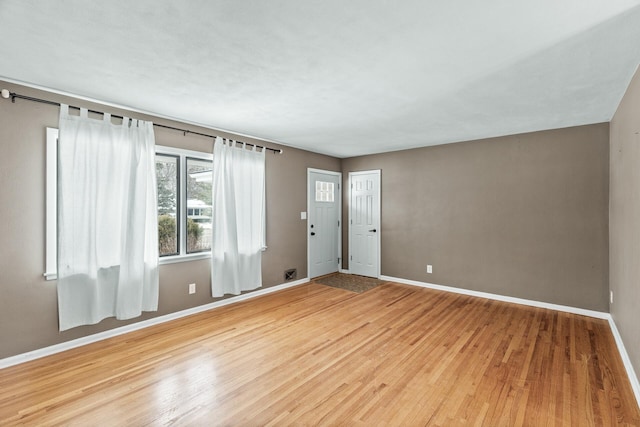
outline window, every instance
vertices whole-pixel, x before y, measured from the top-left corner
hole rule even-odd
[[[330,182],[316,181],[315,198],[315,202],[334,202],[334,183]]]
[[[212,161],[188,157],[186,158],[187,202],[187,253],[192,253],[205,251],[211,249],[212,215]]]
[[[158,191],[158,227],[159,251],[162,263],[184,261],[182,260],[204,258],[210,256],[212,229],[211,223],[212,207],[211,203],[212,197],[212,154],[161,146],[156,146],[156,164]]]
[[[156,167],[158,206],[158,234],[160,262],[165,263],[210,257],[212,229],[211,222],[212,208],[211,204],[212,154],[160,146],[156,146]],[[47,128],[46,139],[46,255],[44,276],[48,280],[57,279],[57,225],[56,221],[57,199],[57,148],[58,130],[54,128]]]
[[[178,202],[179,198],[178,186],[179,168],[179,156],[171,155],[156,154],[156,171],[157,187],[158,209],[158,230],[159,252],[159,256],[175,255],[179,254]]]

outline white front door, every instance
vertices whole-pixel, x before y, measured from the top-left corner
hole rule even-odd
[[[380,248],[380,169],[375,171],[355,172],[349,173],[350,187],[350,200],[349,249],[350,254],[349,263],[349,273],[378,278],[380,274],[379,258]]]
[[[308,217],[307,224],[309,259],[309,279],[338,271],[339,266],[340,246],[340,188],[341,174],[337,172],[314,170],[308,170]]]

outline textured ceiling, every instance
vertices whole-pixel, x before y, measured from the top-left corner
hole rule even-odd
[[[181,120],[258,137],[317,152],[344,157],[495,136],[608,121],[612,116],[640,60],[640,1],[622,0],[460,1],[304,0],[198,1],[118,0],[86,2],[82,0],[48,1],[0,0],[0,77],[117,104]]]

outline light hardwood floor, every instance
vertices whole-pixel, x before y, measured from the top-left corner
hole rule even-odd
[[[360,294],[311,283],[142,330],[0,371],[0,425],[96,425],[100,426],[177,425],[442,425],[608,425],[617,424],[640,425],[640,414],[607,322],[603,320],[391,283]]]

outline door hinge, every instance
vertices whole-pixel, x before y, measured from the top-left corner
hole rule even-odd
[[[339,228],[340,226],[340,222],[338,219],[337,224]]]
[[[350,256],[350,260],[354,259],[352,258],[354,257]]]
[[[340,190],[340,183],[337,184],[337,189]]]

